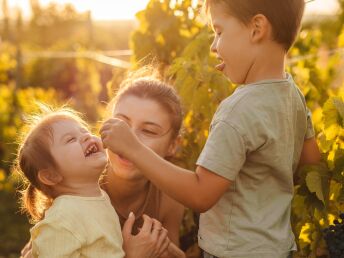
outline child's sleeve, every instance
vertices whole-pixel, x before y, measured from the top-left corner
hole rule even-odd
[[[73,258],[80,257],[80,253],[79,250],[81,246],[81,241],[76,234],[72,232],[62,225],[56,224],[50,224],[46,223],[36,227],[31,231],[32,239],[32,251],[33,257],[45,258],[66,257]]]
[[[198,159],[196,164],[205,168],[233,182],[243,165],[245,161],[246,157],[246,149],[244,139],[237,129],[229,123],[220,120],[212,124],[209,136],[199,158]]]

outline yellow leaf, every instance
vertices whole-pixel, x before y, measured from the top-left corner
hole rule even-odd
[[[306,243],[311,243],[310,234],[309,232],[311,228],[310,225],[310,223],[306,223],[303,227],[302,225],[301,233],[300,231],[299,239]]]
[[[1,169],[0,170],[0,182],[4,181],[6,177],[5,171]]]

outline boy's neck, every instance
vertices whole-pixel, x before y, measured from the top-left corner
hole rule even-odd
[[[63,195],[69,195],[85,197],[97,197],[101,196],[101,190],[99,185],[98,182],[87,183],[85,182],[86,183],[81,183],[77,184],[73,183],[74,184],[59,184],[55,186],[54,185],[53,193],[54,191],[54,196],[57,197]]]
[[[256,57],[254,61],[247,74],[244,84],[250,84],[261,81],[265,80],[274,79],[286,79],[285,68],[286,51],[278,44],[272,42],[269,44],[267,44],[261,47],[257,53]]]

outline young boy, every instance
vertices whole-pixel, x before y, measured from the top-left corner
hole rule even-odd
[[[201,212],[199,235],[199,245],[204,251],[204,257],[267,258],[289,258],[296,247],[290,223],[291,201],[293,197],[293,175],[300,164],[317,163],[320,159],[320,154],[316,144],[311,118],[302,94],[289,74],[285,73],[284,66],[287,52],[292,45],[299,30],[304,8],[304,0],[208,0],[205,4],[211,19],[211,24],[216,35],[211,49],[222,62],[217,66],[232,82],[240,85],[233,94],[222,102],[212,120],[209,137],[197,162],[198,166],[195,173],[170,164],[140,143],[125,122],[115,119],[110,119],[102,126],[101,133],[104,145],[130,160],[155,184],[172,197],[188,207]]]

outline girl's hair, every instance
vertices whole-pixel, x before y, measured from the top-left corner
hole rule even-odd
[[[146,66],[132,73],[121,83],[118,91],[115,96],[110,102],[108,106],[109,112],[112,115],[117,103],[122,99],[127,96],[133,96],[138,97],[143,99],[147,99],[155,101],[159,104],[169,113],[171,119],[172,129],[172,137],[175,138],[179,135],[182,126],[183,114],[180,98],[174,88],[169,84],[165,82],[160,78],[159,78],[157,70],[150,66]]]
[[[23,133],[20,140],[14,169],[22,177],[25,188],[20,193],[21,210],[26,213],[28,213],[32,221],[36,222],[43,219],[45,210],[50,207],[51,204],[54,197],[51,192],[49,187],[43,184],[38,178],[38,171],[45,169],[58,169],[58,166],[51,152],[50,148],[53,141],[53,130],[52,125],[56,122],[63,120],[73,120],[78,122],[87,128],[87,124],[81,118],[77,112],[67,107],[63,107],[56,109],[43,104],[39,104],[41,111],[37,114],[33,115],[27,118],[27,122]]]
[[[204,6],[207,12],[212,3],[222,3],[226,8],[227,13],[235,17],[245,24],[248,24],[251,18],[258,14],[263,14],[269,21],[272,27],[274,40],[279,43],[288,51],[294,42],[299,31],[305,5],[305,0],[205,0],[205,4]]]

